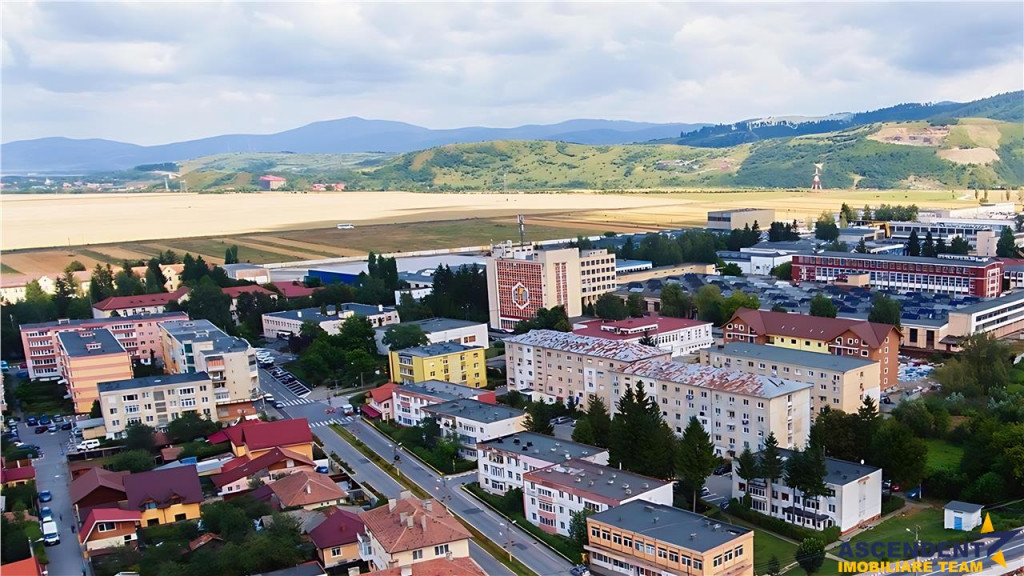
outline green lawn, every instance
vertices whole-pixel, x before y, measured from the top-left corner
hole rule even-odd
[[[919,526],[919,536],[922,541],[930,542],[966,540],[971,537],[971,533],[943,529],[943,513],[941,509],[930,508],[924,509],[908,508],[906,514],[902,516],[896,516],[857,536],[850,541],[853,545],[862,542],[888,542],[910,543],[915,539],[914,529]],[[833,550],[838,556],[839,548]],[[896,556],[901,559],[902,554]]]
[[[773,555],[779,560],[780,566],[784,566],[794,561],[795,553],[797,546],[759,528],[754,528],[754,560],[755,566],[760,567],[766,566]]]
[[[963,456],[963,448],[952,444],[944,440],[938,439],[926,439],[924,441],[928,448],[927,459],[927,468],[932,470],[943,469],[958,469]]]
[[[7,274],[20,274],[19,271],[5,264],[0,263],[0,272]]]
[[[839,568],[839,564],[837,561],[827,558],[826,557],[819,571],[815,572],[815,576],[840,576]],[[785,576],[803,576],[807,573],[798,565],[783,573]]]

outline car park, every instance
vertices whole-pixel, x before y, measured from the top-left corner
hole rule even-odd
[[[35,434],[42,434],[47,432],[48,431],[48,427],[44,425],[40,425],[35,428],[34,431]]]
[[[38,493],[38,498],[39,502],[50,502],[52,499],[52,495],[51,491],[47,490],[43,490]]]

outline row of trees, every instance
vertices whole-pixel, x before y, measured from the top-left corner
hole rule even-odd
[[[800,240],[799,228],[795,219],[792,223],[772,222],[768,234],[768,242],[796,241]]]
[[[966,240],[958,236],[954,238],[948,246],[943,238],[939,238],[936,242],[931,232],[927,230],[924,242],[921,242],[916,230],[913,230],[908,238],[907,247],[907,253],[911,256],[935,257],[941,254],[948,254],[967,255],[970,251],[970,245]]]
[[[430,294],[418,301],[408,294],[403,294],[398,303],[398,311],[403,321],[408,321],[436,317],[456,318],[484,322],[488,321],[488,306],[485,270],[473,264],[469,266],[459,266],[454,271],[446,265],[439,265],[433,275],[433,287]]]
[[[346,385],[354,385],[368,378],[374,379],[382,364],[376,355],[373,327],[367,319],[352,315],[341,324],[338,335],[330,335],[318,325],[311,322],[303,323],[299,335],[292,338],[289,343],[291,350],[299,355],[298,364],[307,384],[316,385],[340,383]]]
[[[649,233],[637,245],[631,235],[616,252],[618,258],[647,260],[652,262],[654,266],[676,265],[685,262],[718,263],[717,251],[728,248],[724,236],[704,230],[687,230],[675,235]]]

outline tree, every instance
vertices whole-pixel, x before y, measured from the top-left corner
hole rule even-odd
[[[577,420],[577,422],[573,429],[571,437],[573,441],[581,444],[592,445],[596,445],[593,429],[589,421],[586,417],[584,417]]]
[[[550,436],[554,434],[554,427],[551,421],[553,406],[544,402],[533,402],[527,409],[527,413],[523,423],[524,427],[527,431],[533,432]]]
[[[642,296],[639,294],[633,293],[628,296],[626,303],[627,310],[629,316],[637,318],[645,316],[645,303]]]
[[[743,308],[758,310],[760,307],[760,302],[758,296],[754,294],[747,294],[738,290],[734,290],[732,294],[725,300],[721,306],[721,315],[718,324],[723,324],[731,318],[738,309]]]
[[[590,515],[594,514],[593,510],[585,508],[577,512],[572,512],[569,530],[569,537],[581,547],[588,545],[588,532],[586,519]]]
[[[624,393],[617,404],[617,413],[612,421],[609,437],[609,461],[635,473],[661,478],[670,478],[674,476],[674,458],[675,438],[671,430],[662,418],[660,409],[653,398],[647,395],[643,382],[637,382],[635,386],[628,384]]]
[[[806,537],[799,545],[795,554],[795,558],[797,562],[809,576],[820,570],[825,558],[825,551],[823,542],[816,537]]]
[[[778,279],[787,281],[792,280],[792,266],[791,262],[785,262],[778,265],[771,270],[770,274]]]
[[[338,347],[346,351],[357,350],[362,350],[370,354],[376,354],[376,347],[374,338],[375,334],[372,324],[364,317],[353,316],[348,318],[341,324],[339,332],[336,336],[332,336],[332,343]]]
[[[586,413],[582,419],[586,421],[590,427],[593,433],[593,445],[603,448],[609,447],[612,419],[603,398],[592,394],[589,397]]]
[[[927,456],[927,447],[922,440],[915,437],[913,431],[903,423],[890,419],[881,422],[876,433],[872,439],[868,462],[883,469],[887,479],[904,486],[918,486],[924,475]]]
[[[638,342],[638,344],[651,347],[657,347],[657,342],[652,336],[649,331],[644,333],[644,335]]]
[[[718,460],[714,452],[714,446],[709,435],[696,417],[691,417],[678,444],[677,451],[678,452],[676,471],[693,493],[693,511],[696,512],[697,494],[713,471]]]
[[[855,248],[855,252],[863,254],[868,252],[865,241],[862,237],[858,242]]]
[[[840,209],[840,215],[848,222],[852,222],[858,220],[858,216],[856,211],[847,204],[843,203]]]
[[[907,255],[916,257],[921,255],[921,248],[920,244],[919,237],[916,230],[912,230],[908,240],[907,247]]]
[[[207,531],[218,535],[225,540],[231,542],[241,542],[253,531],[253,526],[244,509],[236,505],[233,501],[218,501],[203,505],[201,509],[201,517]]]
[[[387,329],[383,338],[383,343],[390,350],[398,350],[420,346],[429,344],[429,339],[420,326],[416,324],[398,324],[391,326]]]
[[[835,318],[838,312],[837,308],[831,299],[823,293],[818,292],[812,299],[810,303],[810,315],[817,317]]]
[[[239,263],[238,254],[238,245],[232,245],[225,249],[224,264],[234,264]]]
[[[416,300],[409,292],[403,292],[396,307],[400,318],[405,322],[427,319],[434,316],[428,305]]]
[[[993,390],[1005,388],[1011,381],[1009,360],[1011,353],[1007,344],[986,333],[978,333],[968,337],[961,342],[962,352],[955,358],[951,359],[935,372],[935,378],[943,387],[943,391],[948,394],[958,392],[968,397],[990,394]]]
[[[948,253],[960,255],[968,255],[971,248],[969,243],[963,238],[959,236],[955,236],[951,242],[948,249]]]
[[[749,488],[751,481],[760,477],[760,472],[756,456],[752,453],[749,447],[745,447],[738,457],[736,462],[735,473],[738,477],[744,480],[748,488],[744,498],[744,504],[749,507],[750,503]]]
[[[134,274],[131,270],[127,268],[118,272],[115,276],[114,281],[116,288],[116,295],[121,296],[127,296],[140,295],[145,293],[145,289],[140,278]]]
[[[611,293],[605,293],[598,298],[595,305],[595,309],[597,316],[603,319],[614,320],[622,320],[629,316],[629,312],[626,306],[620,298]]]
[[[102,418],[102,410],[100,405],[99,400],[95,400],[90,410],[90,418]]]
[[[784,469],[784,463],[778,447],[778,442],[773,432],[769,432],[768,436],[765,438],[763,447],[760,453],[758,461],[758,467],[761,477],[764,478],[767,484],[767,493],[771,495],[773,484],[783,477]]]
[[[863,209],[861,213],[861,219],[867,221],[872,220],[873,218],[872,211],[870,206],[866,204]]]
[[[700,320],[711,322],[716,325],[720,324],[723,320],[722,307],[724,303],[720,288],[716,285],[712,284],[708,284],[702,286],[698,289],[694,298],[694,304],[697,310],[697,316]]]
[[[206,319],[223,330],[230,330],[234,325],[230,310],[231,297],[223,292],[220,286],[207,276],[200,279],[191,291],[184,307],[190,318],[194,320],[201,319]]]
[[[873,297],[868,319],[871,322],[889,324],[899,328],[901,320],[901,305],[898,301],[882,293],[876,293]]]
[[[1018,250],[1013,232],[1009,226],[1002,228],[996,248],[996,257],[1012,258],[1017,256]]]
[[[127,450],[114,455],[108,463],[108,467],[114,471],[121,471],[126,470],[132,473],[136,473],[151,470],[155,467],[155,462],[153,457],[147,450]]]
[[[738,264],[734,263],[724,263],[720,267],[720,271],[721,275],[725,276],[740,277],[744,276],[742,270]]]
[[[0,557],[5,565],[29,558],[32,554],[29,543],[29,539],[25,532],[24,526],[24,522],[16,522],[8,519],[7,514],[0,515]]]
[[[838,240],[839,235],[839,229],[832,214],[824,210],[815,223],[815,238],[826,242]]]
[[[781,566],[778,557],[773,554],[769,560],[766,568],[766,572],[767,576],[780,576],[781,572]]]
[[[536,317],[530,320],[524,320],[518,323],[514,331],[517,334],[525,333],[535,329],[544,329],[565,332],[571,332],[572,328],[565,310],[564,306],[559,305],[554,307],[549,310],[545,308],[538,309]]]
[[[154,441],[155,431],[153,427],[137,422],[132,422],[127,425],[124,430],[125,438],[125,445],[128,450],[142,450],[150,453],[154,447]]]
[[[849,461],[859,461],[861,452],[858,446],[858,428],[860,421],[857,414],[848,414],[839,410],[832,410],[826,405],[815,419],[812,428],[816,437],[820,437],[827,456]]]
[[[921,250],[921,256],[926,257],[936,257],[936,249],[934,239],[932,234],[930,230],[926,232],[925,240],[922,245]]]
[[[172,441],[178,443],[190,442],[199,438],[204,438],[216,432],[219,428],[218,423],[208,420],[197,414],[192,412],[183,414],[178,418],[170,421],[167,425],[167,431]]]
[[[660,301],[660,315],[681,318],[689,318],[690,314],[694,307],[692,300],[689,295],[684,292],[679,284],[673,282],[664,284],[661,292]]]

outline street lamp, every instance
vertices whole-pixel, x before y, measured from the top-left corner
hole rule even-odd
[[[916,560],[920,553],[919,525],[915,525],[913,532],[909,527],[904,529],[909,533],[913,533],[915,537],[915,541],[914,560]],[[917,575],[916,562],[914,565],[915,567],[914,574]]]
[[[400,456],[399,452],[403,443],[399,442],[393,445],[389,443],[388,446],[393,448],[393,463],[400,478],[401,477],[400,462]]]
[[[503,522],[499,523],[499,526],[506,531],[505,538],[506,541],[505,546],[509,556],[509,561],[513,560],[512,559],[512,550],[513,540],[512,527],[516,524],[513,519],[512,524],[508,526]],[[501,531],[499,531],[499,537],[503,536],[502,535]]]

